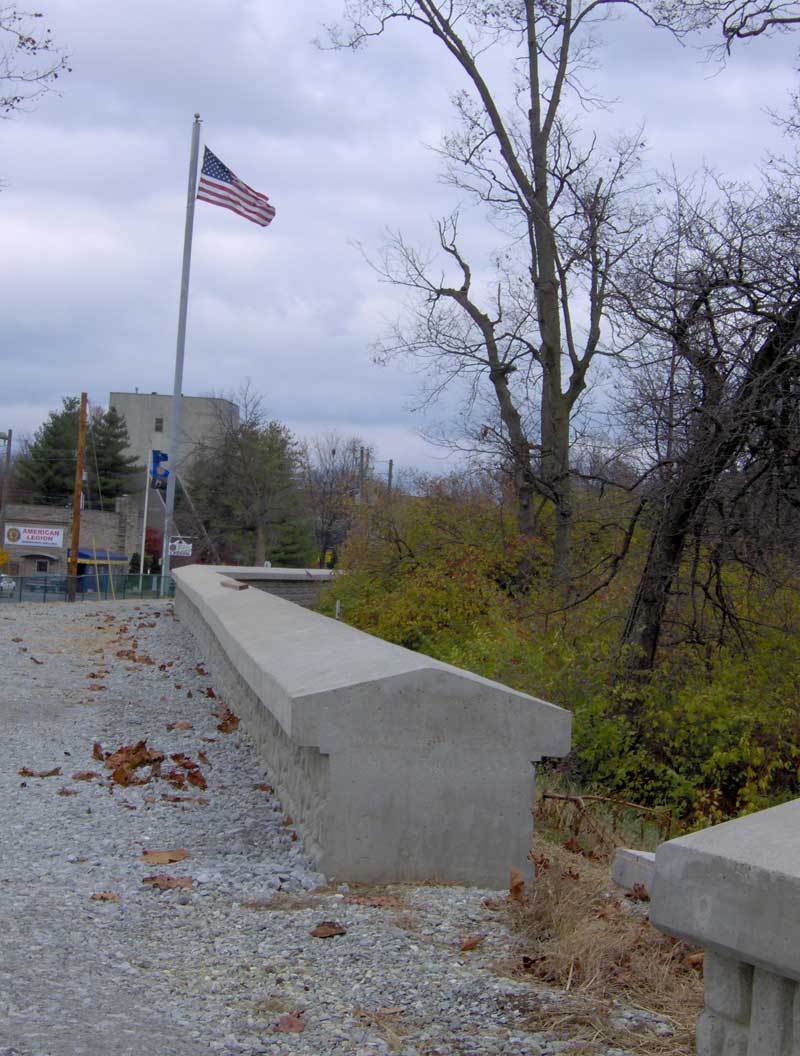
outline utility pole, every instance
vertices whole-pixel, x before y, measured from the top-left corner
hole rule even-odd
[[[4,547],[6,514],[8,496],[10,484],[11,461],[12,431],[10,428],[8,431],[0,434],[0,440],[5,440],[6,446],[2,491],[0,498],[0,548]]]
[[[68,574],[68,600],[73,603],[76,597],[78,552],[79,546],[80,520],[86,428],[87,393],[82,392],[80,401],[79,426],[75,476],[73,494],[72,517],[72,534]]]
[[[387,490],[387,506],[391,506],[392,496],[393,468],[393,460],[390,458],[388,465]]]

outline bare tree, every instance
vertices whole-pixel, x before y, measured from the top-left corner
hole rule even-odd
[[[338,551],[349,531],[361,483],[360,474],[363,457],[362,452],[370,453],[358,437],[345,438],[334,431],[311,440],[307,454],[304,475],[306,498],[312,521],[320,568],[325,567],[327,554],[332,551],[335,564],[338,559]]]
[[[71,72],[68,58],[53,42],[50,30],[40,22],[44,17],[40,12],[30,13],[19,11],[14,5],[0,6],[0,94],[0,116],[7,116],[49,91],[63,73]]]
[[[785,532],[779,527],[786,510],[800,506],[800,216],[796,181],[781,185],[773,181],[760,191],[715,185],[709,190],[673,187],[673,205],[662,212],[661,221],[629,257],[625,277],[614,293],[627,317],[628,337],[639,346],[628,419],[645,471],[638,489],[645,507],[638,512],[649,527],[649,544],[638,586],[627,619],[622,641],[632,647],[632,665],[651,669],[667,618],[684,622],[684,631],[698,640],[697,602],[716,616],[721,635],[730,627],[743,638],[743,627],[725,586],[724,564],[735,559],[762,575]],[[689,606],[689,620],[669,608],[679,594]]]
[[[195,446],[188,483],[193,502],[209,536],[223,552],[242,551],[259,566],[266,560],[272,532],[299,509],[301,449],[287,427],[268,418],[260,397],[246,386],[234,400],[238,405],[239,417],[219,410],[215,432]]]
[[[591,65],[596,25],[622,8],[638,12],[655,24],[667,24],[671,11],[633,0],[515,0],[501,4],[482,0],[348,0],[345,5],[346,26],[329,31],[335,46],[355,48],[386,32],[396,20],[429,31],[464,73],[468,89],[455,97],[459,128],[442,143],[447,179],[487,208],[511,240],[500,255],[496,277],[488,291],[477,284],[466,251],[459,246],[456,216],[439,223],[439,243],[449,268],[437,274],[432,261],[395,236],[379,266],[384,276],[418,295],[411,324],[401,324],[383,350],[428,355],[437,366],[440,387],[456,376],[491,384],[515,463],[521,530],[529,534],[536,530],[535,494],[552,503],[555,511],[554,576],[564,583],[570,574],[570,531],[573,512],[570,465],[570,421],[595,357],[601,353],[601,326],[606,312],[609,277],[635,238],[641,219],[628,197],[627,185],[642,146],[638,134],[600,152],[593,138],[581,135],[574,118],[580,109],[602,104],[581,79]],[[503,106],[503,83],[492,83],[487,52],[500,49],[517,75],[512,104]]]

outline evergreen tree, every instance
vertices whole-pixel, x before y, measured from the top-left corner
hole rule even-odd
[[[62,399],[62,410],[51,411],[49,417],[40,427],[17,461],[16,468],[16,482],[20,497],[26,501],[51,505],[68,505],[71,501],[74,484],[79,417],[79,400],[73,396]]]
[[[88,478],[87,491],[87,504],[92,508],[113,508],[113,500],[131,490],[133,483],[132,479],[140,470],[135,457],[127,454],[129,438],[124,418],[113,407],[104,412],[98,410],[93,413],[87,434],[86,465]]]
[[[303,520],[291,519],[276,527],[275,533],[276,539],[269,551],[269,559],[274,567],[301,568],[313,567],[317,558],[315,538],[311,526]]]
[[[16,463],[16,490],[21,500],[50,505],[69,505],[72,500],[76,465],[80,400],[75,397],[65,397],[60,410],[51,412],[48,418],[39,428]],[[85,495],[87,508],[113,509],[113,500],[130,489],[132,477],[137,470],[136,459],[125,454],[129,441],[124,419],[113,410],[104,412],[98,409],[93,412],[88,426],[84,464],[86,475]]]

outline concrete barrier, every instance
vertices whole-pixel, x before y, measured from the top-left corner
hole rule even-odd
[[[499,684],[394,645],[259,590],[224,590],[220,571],[208,566],[190,566],[175,570],[177,615],[197,636],[223,697],[245,722],[305,843],[329,878],[367,882],[439,880],[499,887],[507,885],[509,866],[524,867],[531,844],[535,762],[546,756],[562,757],[570,749],[570,713]]]
[[[663,931],[705,948],[705,1007],[697,1027],[697,1056],[800,1056],[800,799],[661,844],[656,853],[650,920]]]
[[[338,574],[331,570],[319,569],[266,567],[260,566],[216,566],[218,570],[237,582],[272,594],[308,608],[315,608],[319,602],[322,588]]]

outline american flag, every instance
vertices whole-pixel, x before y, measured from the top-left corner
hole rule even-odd
[[[267,196],[254,190],[242,181],[215,156],[209,149],[205,146],[203,165],[197,193],[197,199],[228,209],[261,226],[267,226],[272,220],[276,213]]]

